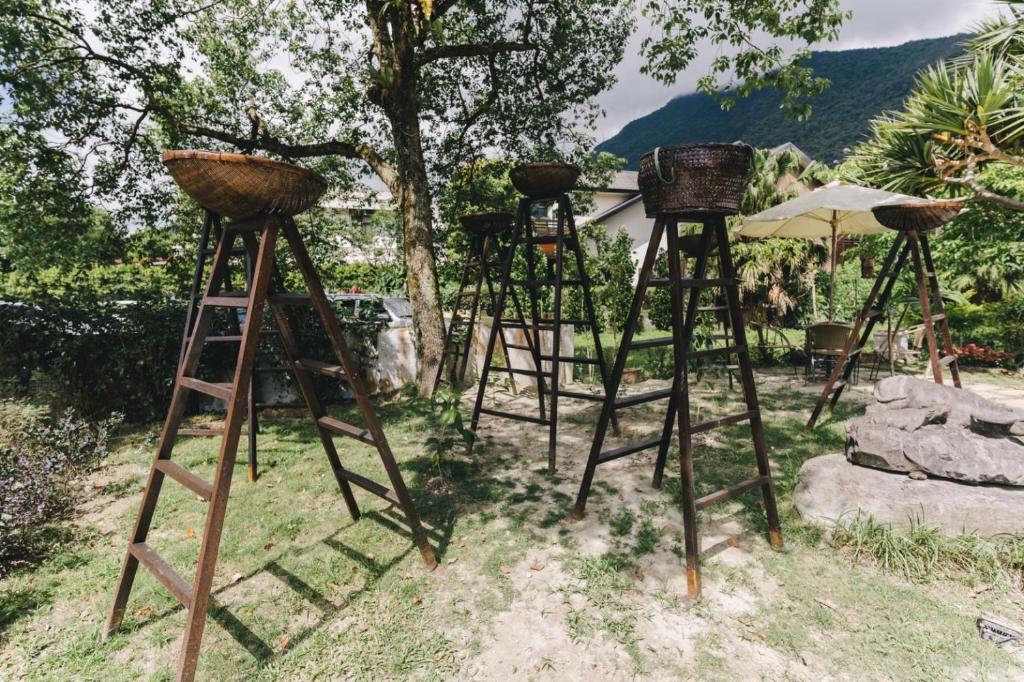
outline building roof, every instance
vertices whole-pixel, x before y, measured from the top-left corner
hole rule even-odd
[[[642,195],[637,192],[636,195],[609,208],[602,212],[591,217],[586,217],[586,222],[591,223],[598,223],[604,221],[632,205],[642,200]]]
[[[800,162],[801,168],[806,168],[813,162],[812,158],[791,142],[786,142],[775,147],[770,150],[770,154],[773,156],[784,151],[789,151],[796,155]]]

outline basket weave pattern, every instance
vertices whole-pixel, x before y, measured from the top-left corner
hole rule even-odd
[[[528,197],[536,199],[552,198],[569,191],[574,187],[580,175],[580,169],[572,165],[559,162],[536,162],[517,165],[509,171],[509,178],[516,189]]]
[[[163,154],[162,161],[178,185],[204,208],[230,218],[241,219],[261,215],[293,216],[310,208],[326,190],[327,184],[321,176],[311,171],[283,162],[261,157],[238,154],[193,150],[174,150]]]
[[[878,222],[888,228],[896,230],[929,230],[937,228],[948,222],[953,218],[965,207],[961,201],[943,200],[926,202],[883,205],[872,208],[873,213]]]
[[[638,181],[648,218],[662,214],[697,214],[706,213],[737,214],[750,177],[753,149],[746,144],[689,144],[664,147],[644,154],[641,158]],[[658,157],[659,175],[654,156],[656,150]]]

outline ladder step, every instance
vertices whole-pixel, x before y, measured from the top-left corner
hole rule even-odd
[[[543,377],[550,378],[550,373],[544,372],[539,372],[535,369],[517,368],[512,368],[490,365],[487,369],[492,372],[510,372],[515,374],[535,376],[539,373]]]
[[[539,279],[537,280],[512,280],[509,284],[530,288],[556,285],[556,279]],[[578,286],[582,284],[580,280],[563,279],[561,282],[562,286]]]
[[[246,248],[241,246],[233,247],[230,251],[230,255],[245,255],[247,252]],[[202,250],[202,254],[205,258],[216,254],[216,248],[208,248]]]
[[[681,278],[679,281],[682,288],[702,288],[728,286],[735,285],[736,281],[735,278]],[[649,287],[667,287],[671,285],[671,278],[651,278],[648,284]]]
[[[355,439],[370,445],[377,445],[369,431],[328,416],[317,418],[317,424],[321,427],[335,434],[347,436]]]
[[[247,308],[249,304],[249,296],[248,292],[238,292],[240,293],[230,294],[223,293],[216,296],[208,296],[203,299],[203,304],[213,306],[235,308]]]
[[[254,372],[261,373],[285,373],[293,371],[292,367],[282,366],[274,366],[272,367],[258,367],[254,368]]]
[[[689,434],[694,434],[737,423],[751,419],[757,414],[755,411],[747,411],[735,414],[697,424],[689,429]]]
[[[130,543],[127,550],[187,608],[191,607],[192,597],[192,586],[183,579],[174,569],[144,542]]]
[[[334,378],[341,379],[346,379],[346,374],[341,366],[306,358],[301,358],[295,361],[296,368]]]
[[[618,409],[663,399],[671,396],[673,391],[672,388],[668,388],[646,393],[622,397],[615,400],[615,407]]]
[[[206,343],[224,342],[241,342],[242,336],[240,335],[217,335],[213,336],[207,336],[205,340]],[[261,335],[268,333],[266,332],[261,332]]]
[[[212,485],[202,479],[171,460],[162,459],[157,461],[155,468],[170,477],[208,502],[212,499],[213,490]]]
[[[528,422],[543,425],[549,425],[550,421],[545,419],[495,410],[486,408],[481,408],[480,413],[498,417]]]
[[[732,355],[746,352],[747,348],[745,345],[738,345],[736,346],[719,347],[694,351],[687,354],[688,359],[721,355]]]
[[[534,323],[526,322],[513,318],[502,318],[500,321],[503,326],[513,326],[527,329],[531,329]],[[590,320],[571,318],[564,318],[560,320],[562,325],[573,325],[575,326],[590,325]],[[540,328],[549,328],[554,326],[554,320],[538,320],[536,324]]]
[[[401,504],[397,496],[392,490],[377,482],[346,469],[334,469],[338,475],[350,482],[359,486],[365,490],[397,505]]]
[[[258,403],[254,406],[258,409],[307,409],[308,406],[304,403]]]
[[[698,313],[713,312],[722,311],[728,311],[728,305],[716,305],[714,306],[702,306],[697,308],[696,311]]]
[[[767,484],[769,479],[764,476],[755,476],[755,477],[735,485],[723,489],[697,499],[695,505],[698,510],[703,509],[733,498],[756,487]]]
[[[180,385],[186,388],[200,392],[213,397],[228,401],[231,399],[231,383],[214,383],[208,382],[192,377],[182,377],[180,381]]]
[[[661,436],[637,443],[602,452],[598,457],[597,463],[599,464],[614,460],[638,452],[660,445],[662,442]]]
[[[580,392],[558,390],[558,396],[573,399],[597,402],[604,402],[605,398],[604,394],[596,394]],[[551,395],[552,391],[549,389],[544,389],[544,395]]]
[[[551,244],[557,242],[557,235],[539,235],[526,240],[528,244]],[[575,241],[567,233],[563,238],[563,245],[569,245],[570,243]]]
[[[639,349],[656,347],[672,345],[674,341],[674,337],[663,337],[658,338],[635,341],[630,344],[630,349]]]
[[[932,323],[933,322],[942,321],[946,319],[946,315],[943,313],[939,313],[941,314],[935,314],[931,316]]]
[[[306,293],[280,293],[268,297],[271,303],[275,303],[287,305],[312,305],[312,298],[310,294]]]

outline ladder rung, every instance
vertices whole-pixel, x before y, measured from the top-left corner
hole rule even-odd
[[[310,294],[306,293],[282,293],[269,296],[270,303],[276,303],[288,305],[312,305],[312,298]]]
[[[749,490],[767,483],[769,478],[762,476],[757,476],[738,484],[723,489],[697,499],[695,505],[698,510],[700,510],[724,501],[731,499]]]
[[[674,341],[674,337],[663,337],[658,338],[635,341],[630,344],[630,349],[639,349],[672,345]]]
[[[738,345],[734,346],[719,347],[689,352],[686,358],[696,358],[720,355],[731,355],[746,352],[746,346]]]
[[[208,502],[212,498],[213,490],[212,485],[202,479],[171,460],[162,459],[157,461],[155,468],[170,477]]]
[[[337,474],[348,481],[357,485],[369,492],[398,505],[401,504],[397,496],[392,490],[377,482],[346,469],[334,469]]]
[[[597,394],[558,390],[558,396],[573,399],[599,402],[603,402],[606,397],[602,394]],[[545,395],[550,395],[553,393],[549,388],[544,390]]]
[[[663,440],[659,437],[637,443],[606,451],[599,454],[597,462],[599,464],[614,460],[661,444]]]
[[[272,367],[258,367],[254,368],[254,371],[260,373],[286,373],[292,371],[292,368],[285,366],[274,366]]]
[[[203,304],[213,306],[235,308],[244,308],[248,307],[249,301],[249,297],[248,292],[241,292],[236,294],[222,294],[214,296],[208,296],[203,299]]]
[[[557,242],[557,235],[538,235],[527,240],[527,243],[532,244],[551,244]],[[563,245],[567,245],[571,242],[575,241],[567,233],[563,238]]]
[[[714,306],[702,306],[697,308],[696,311],[698,313],[711,312],[724,311],[728,310],[728,306],[724,305],[718,305]]]
[[[227,401],[231,399],[231,383],[214,383],[208,382],[192,377],[182,377],[180,381],[180,385],[185,387],[205,394],[217,398]]]
[[[225,431],[222,429],[214,429],[206,428],[200,429],[186,428],[182,428],[177,431],[177,436],[196,437],[207,437],[222,436]]]
[[[512,368],[490,365],[487,369],[492,372],[510,372],[515,374],[535,376],[539,373],[543,377],[549,378],[551,374],[543,372],[544,371],[539,372],[535,369],[516,368]]]
[[[654,401],[670,397],[673,391],[672,387],[656,391],[640,394],[627,396],[615,399],[615,408],[623,408]]]
[[[526,287],[530,288],[546,286],[556,286],[556,279],[539,279],[537,280],[513,280],[510,282],[512,285]],[[562,286],[579,286],[582,282],[579,280],[563,279],[561,282]]]
[[[514,326],[529,329],[533,328],[533,323],[528,321],[524,323],[523,321],[513,318],[502,318],[500,321],[503,326]],[[562,318],[560,321],[562,325],[572,325],[576,326],[585,325],[591,325],[589,320],[573,318]],[[554,326],[554,320],[550,319],[538,320],[536,324],[538,328],[549,328]]]
[[[243,336],[239,335],[212,335],[206,337],[204,341],[207,343],[214,342],[240,342]],[[266,332],[261,332],[261,335],[268,333]]]
[[[155,577],[187,608],[191,607],[192,595],[192,586],[183,579],[174,569],[144,542],[130,543],[127,550]]]
[[[735,284],[735,278],[681,278],[679,281],[682,288],[700,288],[730,286]],[[666,287],[671,285],[671,278],[654,278],[649,280],[648,286],[653,287]]]
[[[946,315],[943,313],[939,313],[941,314],[935,314],[931,316],[931,319],[933,323],[938,321],[942,321],[946,319]]]
[[[340,366],[312,359],[305,358],[301,358],[295,361],[296,368],[334,378],[341,379],[345,379],[346,375],[343,368]]]
[[[316,420],[319,426],[335,434],[347,436],[355,439],[370,445],[377,445],[368,430],[351,425],[329,416],[325,416]]]
[[[304,403],[261,403],[259,402],[254,405],[258,409],[307,409],[308,406]]]
[[[495,410],[487,408],[481,408],[480,411],[483,414],[487,414],[493,416],[544,425],[548,425],[550,424],[549,420],[545,419]]]
[[[230,251],[231,255],[243,255],[247,253],[246,247],[233,247]],[[202,255],[205,257],[211,256],[216,254],[216,249],[211,249],[210,248],[202,250]]]
[[[697,424],[689,429],[689,434],[694,434],[737,423],[750,419],[757,413],[754,411],[747,411],[735,414]]]

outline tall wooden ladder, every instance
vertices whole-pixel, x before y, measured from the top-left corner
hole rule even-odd
[[[200,306],[204,291],[207,270],[216,252],[215,246],[219,241],[221,233],[221,217],[210,211],[205,211],[186,316],[186,320],[179,357],[179,365],[184,361],[189,343],[194,335]],[[248,425],[243,434],[247,439],[247,477],[250,482],[254,482],[258,476],[257,436],[259,432],[259,409],[274,407],[300,407],[302,405],[258,403],[260,377],[270,374],[284,375],[292,372],[290,367],[273,364],[264,367],[257,359],[254,369],[254,375],[249,387],[247,398]],[[226,333],[207,335],[206,343],[224,342],[237,343],[241,341],[241,325],[237,311],[230,311]],[[243,279],[245,287],[251,286],[253,263],[243,245],[232,249],[231,256],[244,256]],[[177,436],[218,437],[223,435],[223,428],[180,428]],[[234,291],[230,260],[222,283],[224,291]],[[261,338],[278,334],[276,329],[262,330]],[[278,280],[280,275],[276,268],[272,274]]]
[[[940,286],[937,278],[926,231],[914,229],[899,229],[872,287],[856,319],[853,327],[804,429],[812,430],[827,403],[830,415],[849,382],[860,354],[866,347],[876,323],[886,316],[894,286],[909,258],[913,265],[926,342],[928,347],[930,369],[935,383],[943,384],[943,367],[947,367],[954,384],[959,389],[961,384],[956,352],[948,326]]]
[[[678,426],[688,593],[694,600],[701,594],[700,551],[697,512],[755,489],[761,490],[772,548],[781,548],[783,543],[764,433],[742,315],[736,274],[730,252],[725,215],[706,214],[657,216],[619,349],[573,512],[574,519],[582,518],[597,466],[642,451],[658,448],[653,485],[660,488],[674,428]],[[747,480],[698,498],[695,491],[693,435],[742,422],[750,423],[757,474]],[[691,421],[689,389],[689,362],[718,356],[735,357],[741,383],[746,409],[738,413],[697,423]],[[630,350],[671,345],[675,351],[672,387],[646,393],[616,397]],[[616,410],[666,399],[668,403],[661,433],[643,441],[605,450],[604,443],[610,421]],[[668,287],[671,295],[673,324],[672,337],[632,341],[648,287]],[[720,314],[725,312],[733,335],[728,345],[693,350],[694,329],[698,314]],[[677,224],[683,219],[687,222],[699,222],[703,225],[692,276],[684,276],[680,255],[682,247]],[[668,278],[651,278],[662,235],[667,232],[669,274]],[[724,305],[700,306],[701,293],[710,287],[724,291]],[[708,261],[717,243],[718,277],[708,278]]]
[[[129,541],[106,631],[107,636],[119,629],[139,564],[151,572],[187,609],[188,617],[176,671],[177,680],[193,680],[195,672],[217,557],[248,392],[251,381],[265,303],[269,300],[274,318],[304,398],[351,517],[358,519],[360,513],[350,484],[354,484],[399,506],[425,563],[433,569],[437,562],[361,377],[305,247],[292,219],[271,216],[224,224],[197,316],[195,330],[177,374],[171,402],[143,495],[139,514]],[[190,582],[176,572],[146,541],[165,476],[182,485],[208,503],[195,578]],[[208,482],[172,461],[172,452],[189,396],[192,391],[225,400],[228,405],[225,426],[212,482]],[[212,311],[220,307],[246,311],[234,376],[230,383],[214,383],[198,377],[202,349],[209,340]],[[288,314],[288,306],[312,306],[323,325],[337,359],[335,364],[304,357]],[[390,488],[343,467],[332,439],[336,435],[347,436],[376,448],[389,478]],[[359,427],[328,416],[315,391],[313,378],[320,375],[348,382],[366,426]],[[295,293],[271,289],[277,239],[282,231],[309,292]],[[240,236],[254,264],[250,288],[243,292],[225,291],[222,285],[236,239]]]
[[[560,398],[600,402],[604,400],[603,394],[564,390],[560,387],[559,374],[562,363],[594,364],[598,366],[603,388],[608,386],[609,377],[601,345],[600,335],[580,237],[576,228],[569,195],[564,193],[547,199],[523,198],[519,203],[510,245],[504,259],[499,290],[471,422],[471,428],[476,431],[482,415],[486,415],[548,426],[548,471],[553,474],[556,470],[558,407]],[[534,416],[483,407],[490,371],[506,371],[516,374],[533,376],[536,382],[538,414]],[[594,340],[595,358],[561,355],[561,332],[566,327],[587,326]],[[498,367],[492,364],[496,343],[500,335],[504,348],[530,352],[533,368]],[[549,203],[553,200],[557,208],[557,217],[547,234],[538,234],[532,212],[536,203]],[[562,313],[564,287],[580,287],[584,318],[563,318]],[[513,279],[513,269],[519,247],[523,247],[528,274],[525,280]],[[551,319],[541,319],[541,293],[553,290],[553,310]],[[544,275],[538,273],[538,247],[549,252],[550,272]],[[506,328],[522,330],[526,344],[504,343]],[[566,279],[565,270],[567,251],[574,257],[578,279]],[[518,290],[524,291],[530,305],[530,319],[525,320]],[[508,296],[513,299],[519,317],[504,317]],[[551,332],[550,353],[543,351],[541,330]]]
[[[469,236],[469,246],[460,277],[459,287],[453,303],[452,315],[444,341],[444,352],[436,374],[433,391],[446,381],[454,386],[463,386],[476,330],[475,326],[482,315],[482,294],[485,286],[491,311],[496,309],[497,299],[491,270],[494,253],[500,250],[499,235],[512,227],[515,217],[507,213],[481,213],[459,216]],[[501,344],[511,391],[516,392],[515,379],[504,335]],[[517,301],[516,306],[522,320],[522,310]]]

